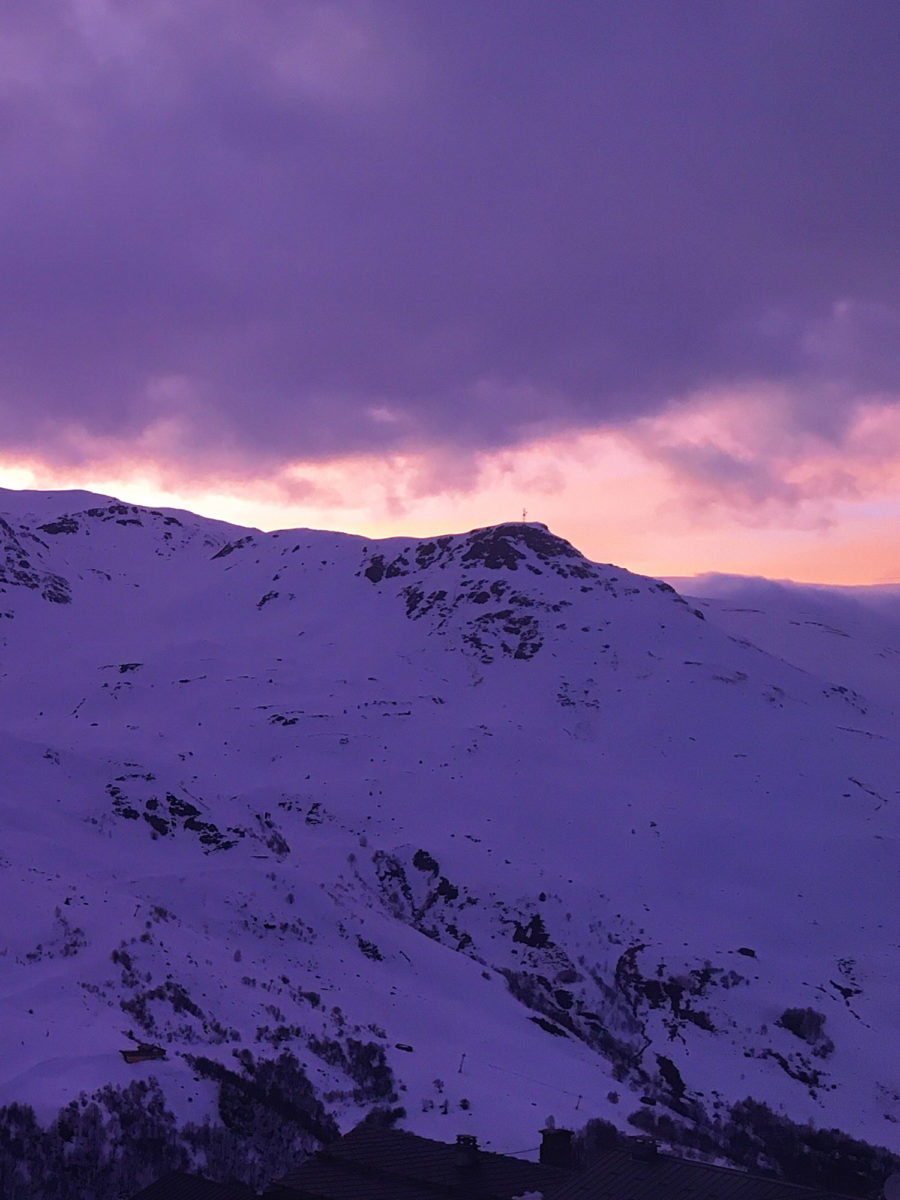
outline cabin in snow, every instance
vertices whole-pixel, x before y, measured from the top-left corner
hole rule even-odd
[[[166,1058],[166,1051],[160,1046],[144,1043],[140,1043],[135,1047],[121,1050],[120,1052],[125,1062],[131,1064],[149,1061],[161,1060]]]

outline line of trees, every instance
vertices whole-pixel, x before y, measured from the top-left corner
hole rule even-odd
[[[120,1200],[173,1170],[195,1170],[216,1181],[236,1180],[258,1189],[304,1160],[311,1151],[339,1134],[333,1116],[325,1110],[299,1061],[288,1051],[276,1059],[256,1060],[246,1050],[236,1057],[234,1070],[208,1059],[191,1060],[192,1067],[218,1085],[218,1119],[178,1124],[155,1077],[133,1081],[125,1087],[107,1085],[64,1106],[48,1126],[41,1126],[31,1106],[15,1103],[0,1107],[0,1197],[12,1200]]]

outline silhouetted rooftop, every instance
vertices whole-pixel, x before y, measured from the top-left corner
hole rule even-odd
[[[734,1169],[672,1157],[661,1153],[646,1158],[637,1156],[626,1148],[605,1151],[587,1170],[570,1175],[567,1183],[552,1193],[552,1200],[847,1200],[837,1193],[816,1190]]]
[[[171,1172],[135,1195],[131,1200],[255,1200],[257,1193],[241,1184],[228,1184],[211,1182],[198,1176],[181,1172]]]
[[[571,1176],[568,1171],[478,1149],[474,1165],[460,1166],[461,1151],[457,1146],[427,1139],[402,1131],[362,1124],[296,1169],[273,1183],[265,1195],[273,1200],[325,1200],[432,1200],[437,1195],[477,1200],[508,1200],[529,1191],[540,1191],[549,1196]]]

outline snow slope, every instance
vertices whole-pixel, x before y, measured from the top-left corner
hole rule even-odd
[[[374,540],[306,530],[265,533],[82,493],[0,493],[0,896],[1,1102],[27,1100],[46,1116],[79,1091],[154,1073],[178,1115],[198,1117],[212,1104],[211,1085],[195,1077],[184,1052],[229,1062],[241,1046],[263,1055],[290,1046],[347,1125],[362,1111],[338,1059],[321,1048],[353,1038],[382,1045],[401,1088],[407,1128],[441,1139],[467,1129],[501,1152],[534,1147],[545,1116],[575,1127],[598,1114],[621,1124],[642,1102],[702,1104],[710,1115],[748,1094],[790,1115],[896,1147],[900,1106],[897,980],[900,976],[897,685],[900,603],[821,588],[810,594],[761,581],[690,581],[701,598],[687,601],[667,584],[590,562],[540,525],[513,524],[429,540]],[[167,1061],[127,1067],[118,1052],[132,1038],[166,1045]],[[801,1036],[777,1022],[790,1007],[822,1014]]]

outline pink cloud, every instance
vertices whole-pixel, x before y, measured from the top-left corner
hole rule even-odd
[[[253,477],[234,472],[198,472],[192,477],[145,460],[98,461],[95,471],[56,469],[37,460],[0,463],[0,487],[84,487],[146,503],[189,509],[237,523],[269,528],[305,526],[340,529],[372,536],[423,536],[519,519],[523,508],[598,561],[613,562],[653,575],[687,575],[712,570],[833,582],[867,582],[900,579],[900,453],[888,472],[879,458],[873,473],[867,469],[868,447],[885,421],[895,437],[893,409],[872,410],[859,425],[858,452],[851,462],[790,460],[796,480],[793,492],[784,484],[772,489],[770,480],[736,485],[725,497],[708,477],[719,469],[690,456],[658,455],[657,447],[615,431],[544,438],[509,450],[472,457],[465,463],[433,462],[425,452],[298,463]],[[697,437],[698,414],[693,413],[681,432],[673,421],[665,433],[670,442]],[[823,484],[825,472],[840,469],[853,478],[837,487]]]

